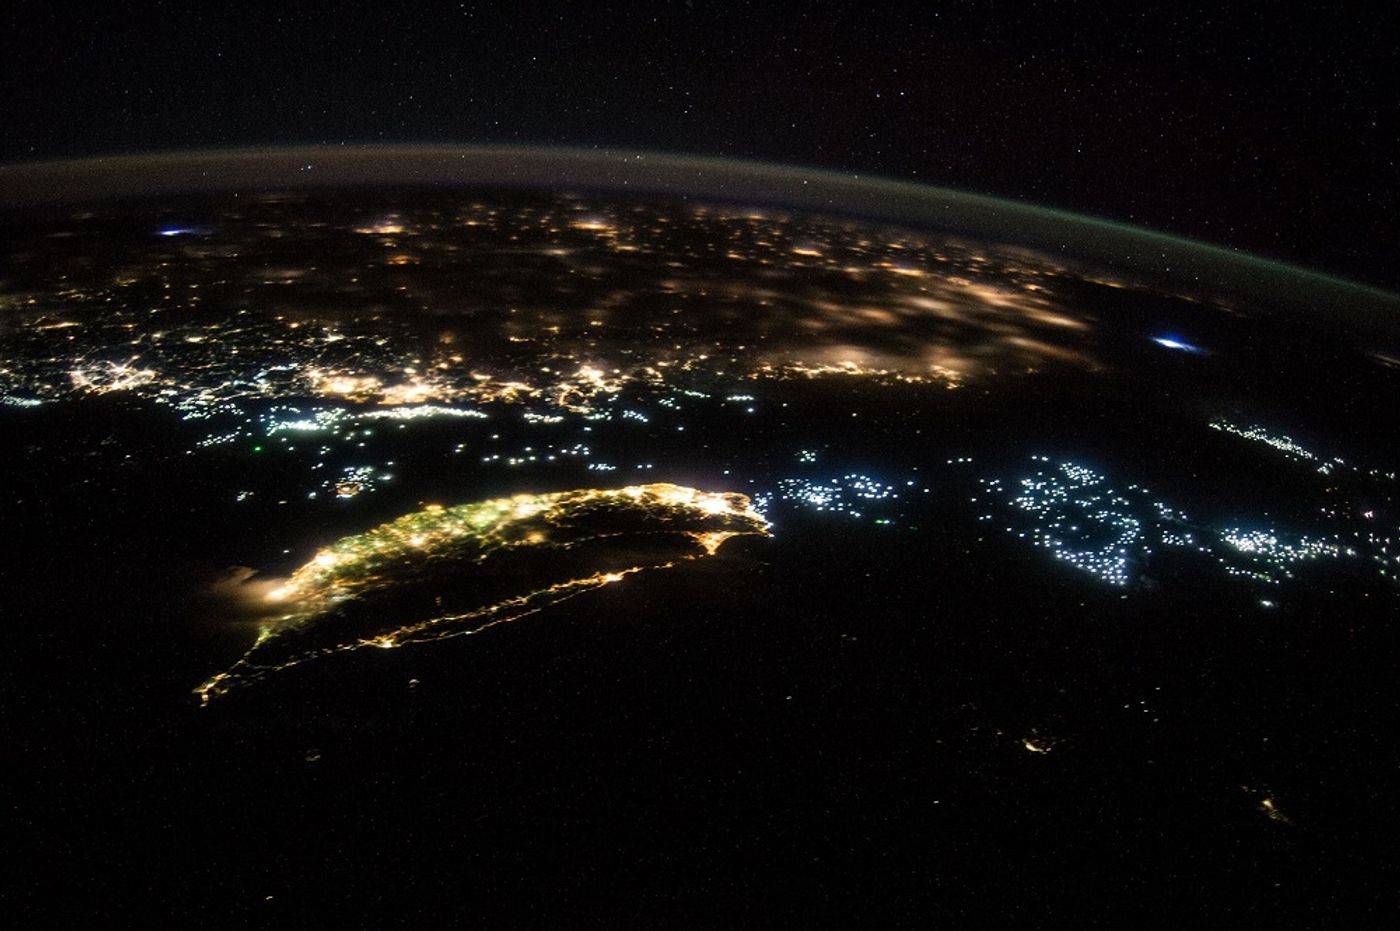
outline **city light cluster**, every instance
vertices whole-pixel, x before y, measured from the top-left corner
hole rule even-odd
[[[205,703],[239,684],[315,657],[367,647],[381,648],[475,632],[642,570],[674,566],[681,561],[714,555],[725,541],[740,535],[767,535],[768,523],[744,495],[660,483],[611,489],[583,489],[547,494],[525,494],[448,507],[433,505],[322,548],[282,582],[258,590],[268,616],[253,646],[234,666],[201,685],[196,692]],[[330,624],[338,607],[375,593],[396,590],[435,573],[459,573],[510,552],[540,549],[576,553],[586,546],[624,537],[636,541],[625,553],[628,564],[581,574],[463,611],[407,618],[395,606],[382,607],[383,621],[374,631],[338,639],[329,631],[330,645],[299,647],[300,632]]]

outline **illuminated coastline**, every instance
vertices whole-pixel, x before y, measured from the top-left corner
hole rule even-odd
[[[367,647],[388,648],[470,634],[514,620],[646,569],[670,568],[680,562],[714,555],[725,541],[737,535],[766,535],[768,524],[743,494],[702,491],[670,484],[658,483],[611,489],[586,489],[547,494],[525,494],[450,507],[432,506],[324,547],[288,578],[260,596],[277,616],[262,624],[253,647],[229,669],[212,677],[195,690],[203,703],[247,683],[314,658]],[[374,631],[301,649],[292,641],[348,602],[401,585],[430,567],[438,573],[488,561],[509,550],[577,550],[591,543],[621,539],[634,542],[626,563],[574,575],[465,610],[414,619],[387,618]]]

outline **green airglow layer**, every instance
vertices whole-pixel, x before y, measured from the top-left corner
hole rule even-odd
[[[1168,277],[1207,292],[1215,289],[1271,307],[1314,310],[1346,325],[1400,327],[1400,294],[1269,258],[1101,218],[925,184],[794,166],[697,156],[611,150],[510,146],[385,145],[381,146],[324,146],[172,152],[0,165],[0,205],[17,206],[226,190],[257,191],[364,185],[493,187],[656,194],[743,204],[765,209],[841,213],[908,226],[939,229],[1003,243],[1045,250],[1062,259],[1106,263],[1115,268]]]

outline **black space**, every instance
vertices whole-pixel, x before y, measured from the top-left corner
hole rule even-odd
[[[230,3],[7,4],[0,20],[0,159],[13,161],[172,149],[314,142],[334,145],[392,141],[505,142],[672,151],[778,161],[935,183],[1124,220],[1292,261],[1393,288],[1400,285],[1395,261],[1400,50],[1394,6],[1313,9],[1302,15],[1274,4],[955,4],[721,4],[698,1],[681,4],[282,3],[268,8]]]

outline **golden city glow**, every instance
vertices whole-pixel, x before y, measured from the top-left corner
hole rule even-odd
[[[327,224],[328,234],[354,238],[366,262],[329,270],[286,260],[250,271],[246,283],[233,270],[244,249],[295,236],[295,230],[262,224],[224,243],[178,237],[175,245],[187,258],[208,264],[212,281],[189,281],[166,259],[145,268],[120,268],[109,279],[25,296],[16,326],[33,339],[27,353],[0,366],[0,397],[42,401],[123,391],[173,406],[190,419],[234,417],[261,403],[307,399],[379,407],[516,404],[553,407],[556,414],[592,414],[628,388],[687,389],[716,378],[751,380],[842,377],[895,385],[958,386],[1054,366],[1097,367],[1096,322],[1061,294],[1061,278],[1077,278],[1049,256],[1011,249],[988,250],[940,237],[877,235],[868,228],[838,221],[735,212],[701,206],[642,213],[564,202],[512,210],[484,204],[464,206],[455,217],[398,211]],[[434,265],[445,255],[466,261],[462,268],[497,268],[547,258],[550,264],[532,285],[482,278],[466,312],[459,292],[409,268]],[[716,277],[702,243],[718,237],[726,270]],[[565,313],[548,290],[564,283],[578,307]],[[474,343],[466,354],[455,329],[469,319]],[[133,290],[159,290],[159,307],[147,307]],[[619,285],[611,271],[626,268],[634,281]],[[666,261],[634,263],[636,254],[666,257]],[[325,307],[360,307],[348,318]],[[665,313],[647,309],[663,296]]]
[[[613,583],[641,570],[668,568],[681,562],[712,555],[734,535],[766,535],[768,524],[743,494],[705,491],[671,484],[659,483],[611,489],[585,489],[546,494],[525,494],[449,507],[434,505],[329,545],[261,597],[274,616],[262,625],[256,642],[238,662],[194,690],[205,703],[237,686],[316,657],[368,647],[383,649],[474,633],[528,615],[578,594]],[[507,552],[546,548],[576,553],[589,544],[606,544],[624,538],[632,543],[619,553],[604,553],[609,561],[625,560],[627,565],[585,572],[475,608],[414,619],[391,617],[382,622],[385,629],[338,639],[331,630],[328,643],[298,647],[294,634],[316,627],[342,604],[419,579],[429,570],[484,564]]]
[[[1281,810],[1276,800],[1271,796],[1262,794],[1259,790],[1246,785],[1240,785],[1241,791],[1249,795],[1257,797],[1256,810],[1264,815],[1271,821],[1277,824],[1291,826],[1295,823],[1286,813]]]

